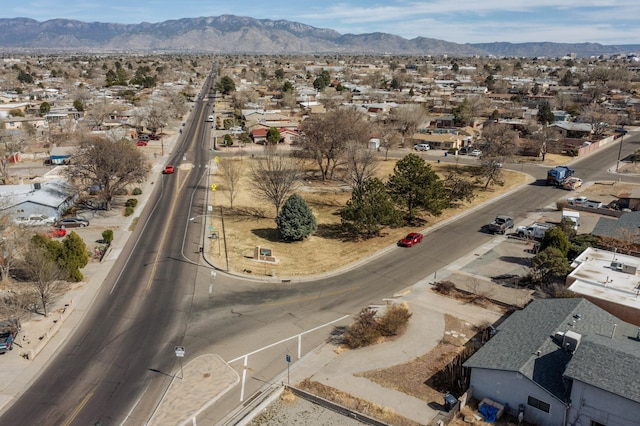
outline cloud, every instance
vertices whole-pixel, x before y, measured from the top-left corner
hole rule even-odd
[[[623,43],[628,44],[639,43],[635,20],[640,14],[640,2],[627,0],[614,1],[578,0],[567,0],[561,3],[556,0],[540,0],[536,2],[517,0],[499,0],[491,2],[438,0],[426,2],[403,1],[354,7],[347,3],[333,4],[317,12],[308,12],[297,15],[295,19],[317,26],[331,28],[343,33],[386,32],[408,38],[421,36],[463,43],[502,41],[518,42],[531,41]]]

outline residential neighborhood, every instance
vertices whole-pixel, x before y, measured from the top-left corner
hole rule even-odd
[[[223,276],[252,283],[243,292],[261,291],[267,307],[280,306],[272,292],[345,273],[392,254],[404,269],[397,278],[373,266],[370,280],[385,280],[409,290],[394,292],[340,322],[341,339],[328,339],[309,354],[324,353],[326,363],[296,384],[282,381],[279,392],[310,392],[319,377],[330,377],[328,395],[350,385],[331,376],[331,365],[361,351],[376,360],[375,346],[420,357],[442,350],[438,372],[414,374],[418,392],[406,394],[410,404],[423,405],[432,417],[423,422],[400,411],[388,424],[485,424],[489,405],[496,424],[565,425],[637,425],[640,417],[637,365],[640,357],[640,316],[638,266],[640,262],[640,193],[635,184],[638,151],[622,156],[640,123],[640,83],[638,58],[632,54],[579,58],[569,52],[561,58],[518,58],[467,56],[212,55],[4,54],[0,63],[0,276],[3,282],[0,321],[19,318],[24,330],[55,312],[65,316],[88,271],[114,265],[120,253],[150,248],[126,243],[162,213],[166,225],[154,227],[157,237],[183,244],[160,256],[164,243],[153,247],[155,257],[137,260],[145,274],[163,262],[182,262],[208,268],[205,286],[194,286],[193,297],[204,297],[197,315],[215,313],[231,324],[238,311],[214,303]],[[445,227],[478,219],[472,213],[527,186],[539,188],[551,202],[523,211],[496,211],[484,222],[503,222],[478,229],[473,238]],[[594,158],[613,146],[619,147],[617,163],[582,169],[583,173],[611,172],[611,179],[594,181],[574,172],[573,163]],[[435,294],[458,311],[433,313],[434,328],[427,330],[412,319],[426,316],[421,293]],[[435,258],[409,258],[439,245],[453,254],[466,237],[470,240],[465,259],[447,264]],[[200,190],[207,194],[187,213],[184,239],[175,216],[177,198]],[[0,360],[33,361],[43,349],[30,349],[16,330],[21,355],[7,351]],[[396,331],[376,324],[395,306],[410,306]],[[382,333],[362,346],[350,346],[345,336],[371,337],[352,324],[372,326]],[[237,368],[236,376],[246,376],[248,358],[227,356],[224,368]],[[425,337],[424,355],[404,348],[404,335]],[[366,387],[355,383],[369,372],[362,362],[345,376],[354,377],[353,396]],[[368,396],[362,394],[352,406],[317,395],[352,415]],[[469,272],[455,280],[454,270],[485,267],[484,274]],[[199,226],[197,242],[187,241],[187,228]],[[326,294],[349,294],[353,289],[342,284]],[[216,339],[199,338],[200,355]],[[326,297],[299,292],[297,302]],[[455,369],[454,381],[432,381]],[[156,209],[152,204],[168,196],[172,203]],[[416,280],[418,269],[439,266]],[[180,421],[194,421],[197,414],[186,413]],[[252,310],[262,305],[245,295]],[[453,333],[461,338],[443,349]],[[380,372],[391,366],[372,362]],[[154,280],[148,277],[146,291],[152,291]],[[291,315],[285,307],[276,317]],[[229,292],[223,301],[238,300]],[[223,281],[222,292],[234,287]]]

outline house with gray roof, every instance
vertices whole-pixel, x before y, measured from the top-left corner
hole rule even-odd
[[[640,211],[635,211],[631,212],[624,212],[619,218],[605,217],[600,217],[591,233],[595,236],[600,237],[605,237],[620,240],[628,239],[632,236],[636,235],[637,231],[640,226]]]
[[[58,179],[50,181],[39,183],[15,185],[0,185],[0,210],[1,214],[14,218],[28,216],[34,214],[43,214],[50,217],[60,217],[66,208],[73,204],[78,195],[77,191],[66,181],[62,179]]]
[[[563,137],[585,137],[590,135],[594,132],[591,123],[585,123],[562,121],[557,121],[549,126],[558,129]]]
[[[539,425],[640,425],[640,351],[638,328],[621,320],[582,298],[536,300],[523,310],[515,312],[497,328],[496,333],[483,347],[465,362],[464,366],[471,369],[470,383],[473,388],[473,396],[478,399],[489,398],[508,407],[513,414],[523,409],[526,422]]]

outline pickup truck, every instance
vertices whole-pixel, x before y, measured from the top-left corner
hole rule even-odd
[[[567,201],[570,205],[586,207],[597,208],[601,208],[603,204],[601,201],[592,200],[588,199],[585,195],[580,197],[572,197],[567,199]]]
[[[546,231],[554,226],[553,224],[543,223],[535,223],[530,226],[519,226],[516,231],[517,235],[522,238],[537,239],[541,239],[545,236]]]
[[[512,217],[504,215],[497,215],[493,222],[488,225],[489,231],[495,234],[504,234],[508,229],[512,229],[514,226],[514,221]]]
[[[0,322],[0,354],[8,351],[13,349],[13,343],[17,334],[20,329],[20,324],[18,319],[13,319]]]

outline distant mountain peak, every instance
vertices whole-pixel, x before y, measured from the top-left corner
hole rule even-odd
[[[301,23],[284,20],[258,19],[244,16],[223,15],[215,17],[184,18],[156,23],[122,24],[94,22],[90,23],[62,18],[41,22],[28,18],[0,18],[0,51],[34,51],[117,52],[159,52],[293,54],[326,53],[359,54],[432,55],[448,54],[458,56],[480,55],[519,56],[545,56],[556,57],[574,53],[579,56],[589,56],[640,51],[640,46],[606,46],[595,43],[568,44],[562,43],[490,43],[460,44],[421,36],[410,40],[396,35],[379,32],[363,34],[341,34],[334,30],[315,27]]]

